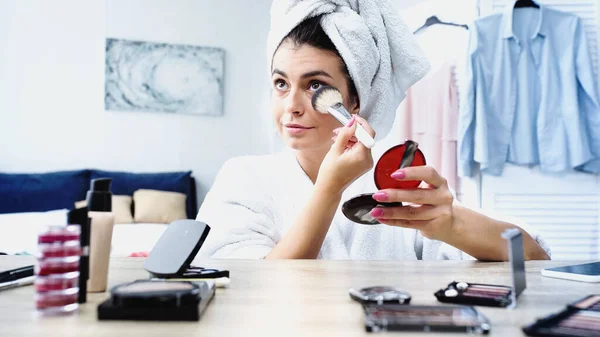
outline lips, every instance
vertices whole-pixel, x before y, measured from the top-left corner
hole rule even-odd
[[[299,136],[306,133],[310,130],[314,128],[312,127],[308,127],[303,125],[291,123],[287,124],[285,124],[285,129],[288,134],[296,136]]]
[[[295,129],[312,129],[312,127],[309,127],[297,124],[285,124],[285,127]]]

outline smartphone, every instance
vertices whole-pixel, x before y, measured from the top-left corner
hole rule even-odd
[[[542,269],[541,274],[547,277],[564,279],[576,281],[593,283],[600,282],[600,262],[594,262],[592,263],[582,264],[551,268]]]
[[[373,304],[364,304],[365,316],[365,327],[368,332],[407,331],[442,332],[460,332],[474,334],[488,334],[491,327],[489,320],[475,309],[469,306],[417,306],[397,304],[385,304],[381,305]]]

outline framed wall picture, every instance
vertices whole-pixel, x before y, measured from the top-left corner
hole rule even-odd
[[[134,111],[216,116],[223,115],[223,84],[225,51],[221,48],[127,40],[108,38],[106,42],[105,75],[105,109],[112,111]]]

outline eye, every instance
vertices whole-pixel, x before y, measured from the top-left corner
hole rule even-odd
[[[309,90],[315,91],[319,89],[326,84],[323,83],[318,81],[311,81],[309,84]]]
[[[280,79],[278,79],[274,81],[274,87],[278,90],[285,90],[287,88],[287,84],[284,80]]]

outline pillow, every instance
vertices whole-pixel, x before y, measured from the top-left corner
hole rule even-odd
[[[115,224],[128,224],[134,222],[131,210],[132,202],[132,197],[127,195],[112,195],[112,212],[114,215],[115,220]],[[87,206],[87,200],[82,200],[75,203],[75,208],[82,208]]]
[[[0,213],[42,212],[59,209],[71,209],[75,201],[84,199],[89,188],[89,171],[85,170],[79,170],[77,171],[63,171],[47,173],[16,174],[0,173]]]
[[[187,196],[183,193],[143,189],[141,189],[134,192],[133,198],[135,206],[135,210],[134,214],[135,222],[158,223],[168,224],[176,220],[187,219],[186,210],[186,200]]]
[[[46,228],[51,225],[66,225],[68,217],[69,209],[61,209],[44,212],[28,212],[0,214],[0,252],[11,254],[26,254],[35,255],[38,253],[37,242],[37,235]]]
[[[186,205],[186,213],[188,218],[195,218],[197,210],[197,206],[192,204],[196,202],[192,196],[191,184],[192,180],[191,175],[191,171],[179,172],[149,173],[137,173],[96,170],[91,170],[91,179],[104,177],[112,179],[111,190],[114,195],[128,195],[133,196],[134,192],[140,189],[146,189],[176,192],[182,193],[187,196]],[[138,206],[134,205],[134,208]]]

